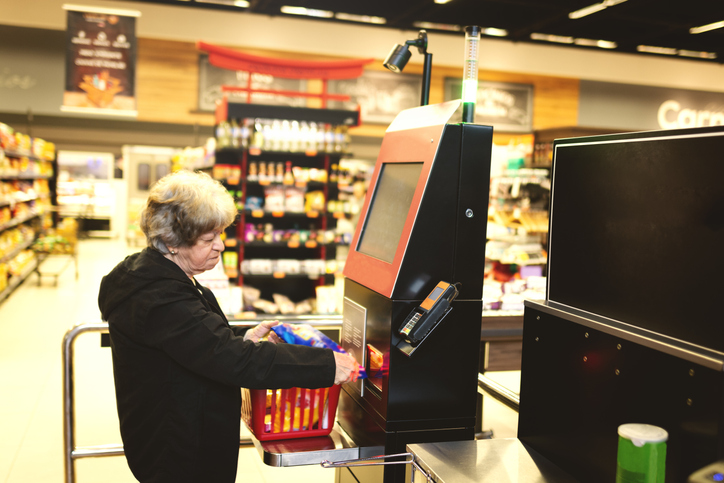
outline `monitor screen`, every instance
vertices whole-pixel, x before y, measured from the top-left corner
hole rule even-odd
[[[723,291],[724,258],[718,255],[724,244],[724,162],[720,157],[724,149],[724,132],[687,132],[683,130],[670,134],[654,133],[557,141],[554,150],[548,269],[548,300],[724,353],[724,325],[721,321],[720,302]]]
[[[393,262],[423,166],[423,162],[411,162],[409,163],[383,163],[378,177],[378,181],[371,198],[367,216],[364,222],[356,251],[389,263]]]

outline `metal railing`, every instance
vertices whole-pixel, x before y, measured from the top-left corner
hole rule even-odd
[[[67,331],[62,341],[63,401],[63,434],[65,483],[75,483],[76,479],[75,468],[75,460],[83,458],[114,456],[121,456],[125,454],[122,444],[111,444],[77,447],[75,441],[76,423],[74,365],[74,347],[77,337],[86,333],[108,333],[108,323],[104,322],[89,323],[79,324]],[[305,323],[318,327],[342,327],[342,316],[320,316],[300,317],[273,317],[285,322]],[[257,325],[260,321],[256,319],[245,321],[231,321],[229,325],[251,327]],[[247,440],[240,440],[240,445],[251,444],[251,439]]]
[[[63,396],[63,424],[65,483],[75,483],[76,479],[75,470],[75,460],[83,458],[114,456],[124,456],[124,450],[122,444],[109,444],[79,447],[75,446],[75,427],[76,419],[74,391],[75,387],[74,374],[74,345],[78,336],[89,332],[102,333],[108,333],[108,322],[95,322],[77,325],[65,333],[62,344]],[[478,390],[496,399],[512,409],[518,412],[520,400],[518,395],[483,374],[478,374]],[[306,323],[318,327],[342,327],[342,316],[312,316],[310,317],[277,317],[286,322]],[[251,327],[258,324],[260,320],[250,320],[246,321],[231,321],[230,325]],[[250,440],[240,440],[240,444],[252,444]]]

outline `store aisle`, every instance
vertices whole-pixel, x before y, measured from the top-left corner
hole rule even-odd
[[[66,331],[77,323],[99,321],[96,299],[100,279],[124,256],[137,250],[118,240],[92,239],[79,241],[79,278],[75,281],[73,268],[69,267],[60,275],[56,288],[52,279],[43,279],[40,287],[34,274],[0,306],[0,483],[64,482],[63,450],[61,342]],[[110,349],[100,347],[99,333],[80,335],[76,342],[76,445],[120,444],[115,410]],[[274,468],[264,465],[254,448],[241,448],[237,482],[274,483],[295,482],[333,483],[335,471],[313,466],[294,468]],[[126,483],[135,482],[122,457],[83,458],[76,462],[76,483]],[[485,429],[494,429],[496,437],[515,437],[517,417],[514,413],[491,399],[485,406]]]

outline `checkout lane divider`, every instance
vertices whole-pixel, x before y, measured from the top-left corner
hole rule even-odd
[[[75,461],[82,458],[116,456],[121,456],[125,454],[122,444],[107,444],[79,447],[75,445],[76,415],[75,407],[74,352],[75,341],[80,335],[92,332],[97,333],[108,333],[108,322],[79,323],[65,333],[62,343],[63,415],[63,434],[65,483],[76,483]],[[478,391],[494,398],[517,412],[520,404],[519,395],[499,384],[483,374],[478,374]],[[305,323],[317,327],[342,327],[342,316],[334,316],[282,317],[273,317],[283,322]],[[249,320],[229,321],[232,326],[252,327],[258,324],[260,319]],[[253,444],[250,438],[240,439],[240,445],[245,446]]]

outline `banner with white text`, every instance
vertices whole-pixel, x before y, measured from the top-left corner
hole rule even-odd
[[[109,9],[71,5],[63,5],[67,12],[66,72],[62,111],[83,113],[116,115],[133,117],[137,116],[135,75],[136,71],[136,19],[141,13],[136,11]]]

